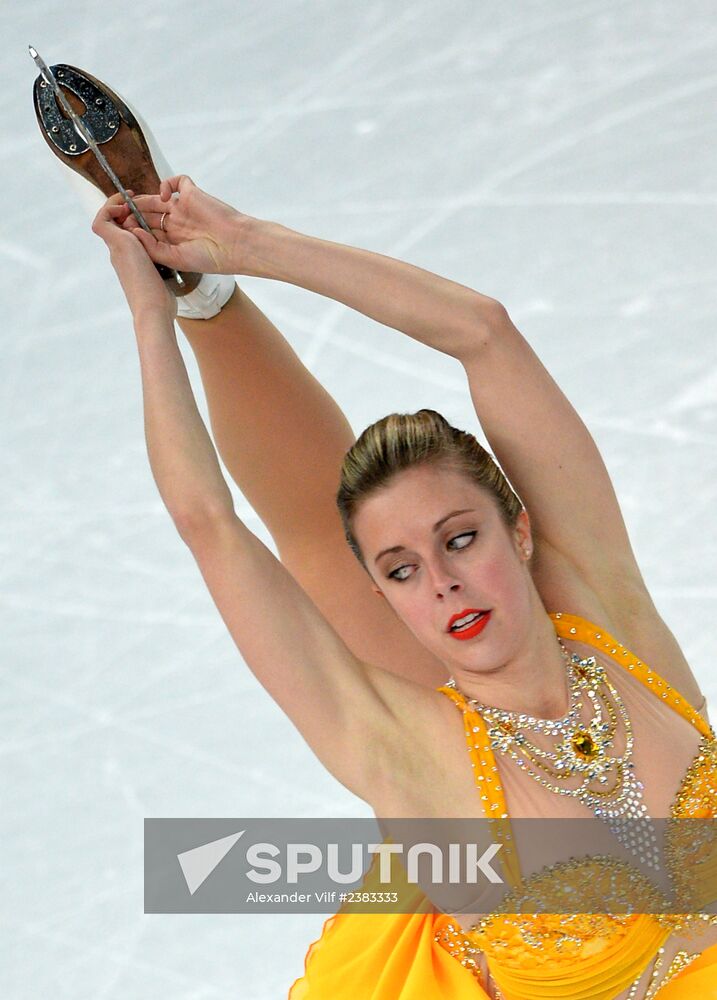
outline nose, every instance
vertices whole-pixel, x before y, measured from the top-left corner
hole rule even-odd
[[[462,589],[462,585],[449,566],[442,562],[438,562],[433,564],[430,569],[431,580],[433,588],[437,598],[442,599],[451,593],[455,593]]]

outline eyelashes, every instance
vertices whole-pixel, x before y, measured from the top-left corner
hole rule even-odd
[[[447,543],[447,547],[452,551],[459,551],[470,546],[477,533],[476,529],[471,531],[463,532],[450,538]],[[403,576],[398,576],[402,571],[411,569],[411,564],[403,564],[392,571],[388,574],[388,578],[396,580],[398,582],[402,582],[409,578],[413,574],[409,573]],[[461,540],[463,544],[456,545],[452,544]]]
[[[459,549],[466,548],[470,543],[473,539],[477,533],[474,529],[473,531],[464,532],[456,536],[454,536],[449,540],[448,545],[450,546],[452,542],[454,542],[459,539],[470,538],[470,541],[463,545],[456,546]]]

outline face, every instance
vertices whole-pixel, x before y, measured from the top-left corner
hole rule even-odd
[[[505,663],[517,650],[530,625],[535,590],[527,565],[526,553],[532,550],[528,515],[522,511],[514,528],[507,527],[491,494],[446,463],[417,466],[396,475],[388,484],[361,503],[354,517],[353,529],[378,593],[384,597],[421,643],[437,655],[451,669],[489,670]]]

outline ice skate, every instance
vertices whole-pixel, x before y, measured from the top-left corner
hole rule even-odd
[[[68,64],[57,64],[49,67],[64,96],[122,186],[139,194],[159,193],[160,180],[174,175],[148,125],[130,104],[102,81],[85,71]],[[91,210],[96,211],[104,199],[115,193],[118,187],[62,107],[51,85],[41,73],[35,80],[33,91],[35,112],[42,136],[53,154],[72,171],[73,185]],[[232,294],[235,286],[233,277],[225,275],[204,275],[192,272],[177,273],[156,265],[167,285],[178,299],[178,317],[204,319],[216,315]]]

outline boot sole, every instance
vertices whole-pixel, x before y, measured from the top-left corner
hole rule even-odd
[[[161,179],[156,169],[150,148],[139,122],[132,111],[122,99],[104,83],[85,71],[68,64],[59,64],[51,68],[73,110],[82,117],[97,139],[103,153],[126,189],[148,194],[159,193]],[[57,99],[39,75],[35,81],[33,93],[36,117],[44,140],[57,158],[108,197],[116,193],[113,183],[59,108]],[[160,265],[155,265],[174,295],[180,297],[197,288],[202,275],[194,272],[180,272],[185,284],[179,285],[170,270]],[[95,105],[88,104],[72,87],[78,90]]]

